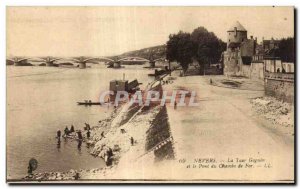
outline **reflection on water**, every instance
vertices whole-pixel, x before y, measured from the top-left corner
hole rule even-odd
[[[86,99],[94,101],[98,101],[100,92],[108,89],[110,80],[117,79],[122,79],[124,72],[126,79],[130,80],[137,79],[145,85],[149,80],[147,74],[149,71],[142,68],[142,66],[128,66],[124,69],[109,69],[99,65],[89,69],[75,69],[48,67],[21,67],[7,66],[7,173],[8,179],[17,179],[26,175],[28,162],[33,157],[38,160],[39,166],[36,172],[53,171],[66,171],[70,169],[86,169],[99,167],[103,167],[104,163],[101,159],[92,157],[88,152],[86,145],[80,144],[75,140],[62,139],[59,142],[56,137],[57,130],[62,130],[67,126],[74,125],[75,129],[83,129],[85,121],[92,126],[97,125],[98,121],[108,116],[111,110],[106,107],[96,106],[86,107],[77,105],[76,101],[82,101]]]

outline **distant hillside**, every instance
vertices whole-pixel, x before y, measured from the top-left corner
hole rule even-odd
[[[132,51],[124,53],[120,55],[111,57],[112,59],[119,57],[117,58],[130,57],[139,57],[147,59],[149,59],[151,54],[152,54],[153,59],[164,58],[166,57],[166,45],[159,45],[161,46],[157,46],[146,48],[139,50]]]

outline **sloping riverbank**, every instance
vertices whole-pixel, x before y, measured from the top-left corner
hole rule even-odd
[[[127,103],[114,110],[109,118],[101,121],[98,126],[92,127],[91,131],[92,135],[90,140],[85,139],[86,133],[84,133],[84,140],[89,146],[90,152],[93,156],[101,158],[105,160],[108,166],[104,168],[98,168],[95,164],[95,169],[87,170],[72,170],[65,172],[54,172],[36,173],[30,176],[27,176],[23,179],[28,180],[44,181],[53,180],[62,180],[66,181],[75,180],[98,179],[104,180],[114,178],[126,178],[126,174],[129,174],[130,170],[133,170],[132,167],[137,166],[138,161],[146,157],[148,158],[147,166],[152,165],[161,160],[174,158],[174,152],[166,108],[159,105],[154,105],[147,107],[139,106],[135,104],[131,105]],[[104,135],[101,133],[105,130]]]

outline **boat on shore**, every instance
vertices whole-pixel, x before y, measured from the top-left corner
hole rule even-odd
[[[156,77],[159,76],[166,74],[169,74],[171,71],[166,65],[164,69],[161,68],[157,69],[154,70],[154,73],[149,73],[148,76]]]

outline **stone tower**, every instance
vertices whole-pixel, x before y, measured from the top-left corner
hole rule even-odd
[[[237,20],[227,31],[227,47],[232,43],[240,44],[241,43],[247,40],[247,31]]]
[[[224,53],[224,74],[227,75],[236,75],[241,72],[242,63],[241,50],[242,44],[245,44],[247,41],[247,31],[237,20],[227,31],[227,49]]]

